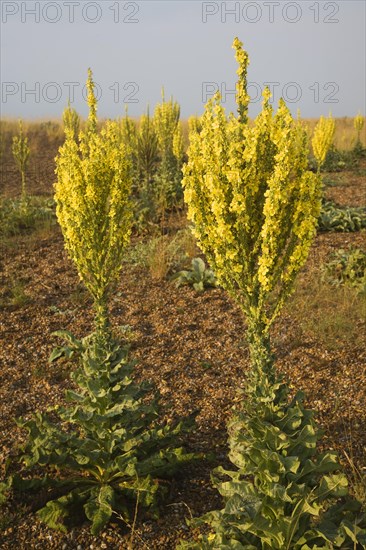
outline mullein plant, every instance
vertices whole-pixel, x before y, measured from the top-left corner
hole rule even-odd
[[[315,128],[312,139],[312,145],[314,156],[316,160],[318,172],[319,173],[321,169],[325,162],[328,151],[332,148],[333,144],[334,137],[335,131],[335,123],[330,113],[328,118],[321,116],[318,123]]]
[[[64,110],[63,116],[64,128],[72,132],[73,138],[75,141],[78,139],[80,131],[80,117],[75,109],[71,108],[70,101],[67,108]]]
[[[137,179],[135,187],[135,199],[136,197],[135,212],[136,224],[138,228],[142,228],[151,223],[157,221],[157,210],[159,198],[155,184],[155,179],[159,165],[159,146],[157,134],[153,121],[148,108],[147,112],[141,116],[138,129],[136,143],[136,157]]]
[[[356,131],[357,136],[355,145],[354,149],[358,152],[358,151],[362,152],[364,148],[361,141],[361,133],[363,129],[365,120],[364,115],[363,117],[361,113],[358,113],[355,117],[353,123],[354,121],[354,127]]]
[[[23,124],[21,120],[19,122],[19,135],[13,137],[12,150],[13,156],[16,163],[21,174],[21,204],[23,208],[27,208],[27,203],[28,195],[27,197],[26,178],[26,170],[30,154],[30,149],[28,143],[28,138],[24,135],[23,130]]]
[[[87,83],[89,112],[85,130],[76,135],[75,116],[68,109],[65,114],[65,141],[56,160],[57,181],[55,188],[57,215],[65,240],[65,246],[94,302],[95,332],[80,340],[67,331],[57,331],[57,335],[66,339],[67,345],[54,351],[50,359],[55,362],[60,356],[73,357],[76,367],[71,376],[75,388],[66,392],[66,405],[56,406],[43,413],[38,412],[29,420],[18,420],[18,425],[29,432],[19,461],[22,466],[20,472],[9,476],[0,486],[0,500],[5,500],[9,489],[35,490],[45,487],[57,488],[56,499],[48,492],[49,501],[37,513],[50,527],[66,531],[68,517],[77,506],[81,506],[94,534],[99,533],[116,512],[129,525],[131,504],[135,500],[133,508],[144,507],[156,512],[157,498],[164,490],[158,480],[173,474],[177,468],[194,458],[179,445],[181,434],[193,425],[193,417],[169,424],[158,423],[158,395],[151,385],[145,382],[138,384],[133,381],[133,363],[128,358],[128,350],[121,347],[113,337],[108,314],[108,298],[120,271],[123,249],[128,242],[132,216],[129,198],[131,179],[129,149],[121,145],[119,124],[109,121],[99,134],[97,127],[97,105],[92,74],[90,70]]]
[[[131,187],[131,177],[130,164],[126,150],[120,143],[118,136],[118,125],[110,120],[99,134],[97,130],[97,106],[91,72],[87,84],[88,93],[89,115],[84,132],[80,132],[80,145],[78,141],[76,119],[69,107],[65,113],[65,141],[56,160],[57,182],[55,186],[56,214],[64,236],[66,249],[77,268],[79,276],[92,296],[94,301],[96,332],[100,339],[107,340],[109,336],[108,303],[109,291],[119,275],[124,248],[129,241],[131,222],[131,212],[129,196]]]
[[[126,107],[125,116],[119,120],[119,138],[123,146],[126,150],[131,166],[132,170],[132,188],[136,185],[138,181],[137,170],[136,166],[137,164],[137,125],[134,119],[129,116],[127,108]]]
[[[189,134],[199,133],[201,130],[201,122],[199,117],[197,116],[192,116],[188,118],[188,126]]]
[[[215,469],[212,476],[213,483],[222,495],[225,505],[222,510],[211,512],[194,522],[199,525],[206,523],[211,527],[196,543],[182,542],[181,548],[244,549],[274,549],[363,548],[366,543],[365,525],[356,517],[361,505],[347,498],[347,482],[334,452],[319,453],[316,446],[320,433],[315,423],[313,411],[304,408],[302,392],[290,398],[288,386],[277,373],[270,343],[270,328],[292,290],[296,276],[305,262],[314,236],[321,205],[321,180],[319,175],[308,170],[308,144],[306,131],[300,121],[293,119],[283,100],[279,102],[277,113],[273,113],[268,89],[264,90],[262,110],[251,125],[248,120],[247,70],[249,59],[237,37],[233,45],[239,67],[236,99],[239,113],[227,117],[218,95],[207,103],[201,122],[201,131],[191,128],[188,162],[184,168],[184,196],[197,241],[215,272],[219,283],[241,307],[246,318],[251,367],[245,389],[228,425],[230,458],[236,470]],[[317,128],[316,154],[320,164],[325,158],[330,139],[330,127],[322,121]]]
[[[137,124],[127,115],[121,120],[120,129],[120,138],[122,143],[128,147],[132,164],[133,181],[132,192],[134,219],[135,228],[139,231],[145,229],[148,225],[157,223],[164,217],[165,211],[176,205],[182,199],[182,190],[181,185],[184,150],[182,130],[179,118],[180,109],[178,104],[172,100],[166,102],[163,95],[163,102],[156,106],[152,117],[148,109],[141,117]]]
[[[155,186],[159,207],[162,212],[175,206],[179,203],[182,197],[182,189],[181,184],[184,155],[184,149],[182,129],[180,119],[180,109],[179,104],[172,99],[165,101],[164,90],[162,93],[162,102],[155,107],[153,121],[158,142],[159,160],[160,160],[155,179]]]

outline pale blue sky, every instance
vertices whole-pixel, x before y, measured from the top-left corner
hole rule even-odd
[[[336,116],[353,116],[359,111],[365,112],[365,4],[364,0],[316,1],[201,2],[197,0],[167,1],[150,0],[129,2],[115,0],[91,1],[1,1],[1,115],[31,118],[60,116],[69,98],[70,90],[74,89],[74,106],[81,114],[86,115],[86,106],[81,93],[89,65],[102,91],[98,114],[103,117],[113,117],[123,114],[126,102],[131,115],[140,115],[149,103],[152,108],[159,99],[162,85],[167,96],[173,95],[181,105],[183,117],[202,112],[205,100],[218,85],[226,95],[228,110],[234,109],[233,93],[236,65],[231,44],[236,35],[243,41],[251,60],[249,71],[250,93],[255,100],[266,82],[273,83],[275,102],[283,94],[294,114],[299,108],[304,117],[317,117],[330,111]],[[253,103],[251,114],[256,114],[259,101]]]

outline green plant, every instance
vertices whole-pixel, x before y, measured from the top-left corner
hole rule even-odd
[[[353,167],[354,163],[354,159],[352,159],[352,155],[348,152],[341,151],[337,149],[333,144],[327,154],[323,165],[321,170],[328,172],[338,172],[344,170],[348,168]]]
[[[147,240],[139,241],[127,249],[123,262],[148,268],[153,278],[160,279],[164,278],[170,273],[182,267],[187,264],[187,260],[189,260],[196,255],[197,251],[195,240],[190,230],[186,229],[182,229],[177,231],[174,236],[168,234],[150,238]]]
[[[200,544],[182,543],[181,548],[268,550],[351,548],[366,544],[366,523],[359,515],[361,504],[347,498],[347,482],[334,453],[319,453],[317,449],[318,432],[311,411],[304,409],[301,392],[290,400],[288,387],[277,374],[270,344],[270,327],[292,291],[296,277],[305,261],[315,232],[321,204],[321,181],[319,173],[331,141],[335,125],[330,121],[321,120],[315,132],[314,151],[318,165],[317,174],[307,171],[308,150],[306,132],[300,121],[293,120],[284,102],[280,101],[278,112],[273,117],[269,89],[264,91],[263,109],[251,125],[248,120],[247,70],[249,59],[237,37],[233,45],[238,63],[237,104],[238,116],[227,119],[218,95],[206,105],[200,132],[193,128],[183,182],[185,198],[198,242],[214,269],[220,283],[240,305],[247,318],[247,334],[251,364],[247,385],[228,427],[231,462],[236,466],[236,471],[216,470],[213,477],[215,485],[224,498],[225,509],[208,513],[198,523],[208,523],[212,532],[202,536]],[[231,481],[222,480],[221,475],[227,476]]]
[[[54,204],[53,200],[42,197],[33,197],[27,196],[27,206],[25,209],[23,199],[0,198],[0,237],[10,237],[25,233],[29,234],[31,232],[46,226],[52,225],[55,221]]]
[[[68,129],[72,134],[73,138],[75,141],[78,139],[80,131],[80,117],[75,109],[71,108],[70,103],[69,103],[63,114],[64,129]]]
[[[351,456],[345,451],[343,451],[344,454],[352,472],[350,480],[350,485],[353,493],[358,502],[360,502],[363,510],[366,514],[366,473],[359,468],[358,468],[353,459],[352,454]]]
[[[19,279],[12,278],[8,287],[2,295],[0,295],[0,306],[5,307],[9,305],[12,306],[21,307],[29,303],[31,300],[30,296],[26,293],[25,288],[26,287],[25,282]]]
[[[121,120],[119,128],[119,136],[121,143],[128,151],[128,155],[131,162],[132,186],[132,196],[134,220],[134,228],[140,233],[163,222],[167,211],[180,205],[182,197],[182,189],[181,185],[184,150],[182,129],[180,119],[180,109],[178,103],[174,102],[172,98],[166,103],[163,92],[162,103],[155,106],[153,118],[150,116],[149,109],[141,117],[137,124],[127,115]]]
[[[333,142],[335,130],[335,123],[330,114],[327,119],[321,116],[317,125],[314,130],[314,133],[312,139],[312,146],[314,155],[317,162],[319,172],[323,165],[328,154],[331,149]]]
[[[348,250],[341,249],[334,253],[330,261],[325,264],[323,268],[324,276],[332,283],[338,285],[345,285],[356,288],[360,292],[366,292],[366,253],[359,249],[355,248],[352,248]]]
[[[23,125],[21,119],[19,122],[19,135],[13,137],[12,152],[16,163],[18,167],[21,174],[21,201],[24,208],[27,201],[26,178],[26,170],[27,164],[29,159],[30,151],[28,143],[28,139],[23,133]]]
[[[98,533],[108,522],[113,512],[119,512],[128,525],[129,502],[135,500],[135,507],[156,508],[159,479],[169,476],[178,467],[193,459],[193,455],[176,446],[180,434],[192,426],[194,415],[180,422],[159,425],[158,420],[157,398],[148,398],[154,388],[145,383],[136,384],[132,378],[133,363],[128,361],[127,352],[114,338],[109,322],[108,305],[112,284],[116,281],[121,266],[122,250],[128,241],[131,221],[129,195],[131,174],[127,148],[121,147],[118,124],[110,123],[98,134],[96,112],[97,106],[90,69],[87,83],[88,91],[89,115],[85,131],[77,138],[74,125],[65,122],[66,139],[57,159],[57,177],[56,192],[57,214],[65,239],[66,246],[78,269],[79,275],[94,300],[95,318],[95,332],[80,341],[67,331],[55,333],[67,340],[67,345],[56,349],[51,355],[51,362],[61,357],[74,360],[77,369],[70,375],[77,389],[66,392],[66,400],[72,405],[54,407],[43,413],[38,412],[29,420],[17,422],[29,432],[21,460],[23,467],[21,472],[10,476],[0,486],[0,501],[10,489],[37,490],[43,487],[54,488],[63,495],[53,499],[49,493],[48,503],[37,513],[50,527],[66,530],[65,520],[76,507],[82,505],[86,516],[92,523],[91,528],[93,534]],[[46,473],[41,473],[40,468],[47,468]]]
[[[19,490],[37,490],[45,486],[56,489],[63,495],[51,499],[37,513],[41,520],[47,523],[50,527],[66,531],[65,520],[76,506],[82,505],[86,516],[91,522],[91,532],[96,535],[107,524],[113,512],[119,512],[128,522],[130,511],[130,503],[135,499],[142,506],[155,512],[159,493],[164,493],[164,484],[159,481],[170,476],[181,465],[192,460],[193,456],[176,445],[180,435],[192,425],[194,417],[170,425],[158,423],[157,396],[147,399],[152,389],[148,383],[137,384],[132,381],[133,364],[128,359],[127,351],[114,342],[108,351],[101,350],[99,340],[93,335],[78,341],[68,331],[60,331],[56,334],[68,340],[68,345],[54,352],[51,359],[55,360],[61,355],[73,356],[80,364],[71,376],[77,389],[66,391],[66,399],[71,405],[53,407],[43,414],[37,413],[29,420],[19,420],[18,424],[29,432],[29,436],[21,459],[24,465],[23,471],[8,478],[0,487],[4,495],[11,488]],[[46,468],[48,472],[28,479],[21,475],[36,466]]]
[[[360,112],[359,112],[354,119],[354,127],[356,131],[357,135],[357,136],[355,144],[353,151],[358,156],[363,156],[365,151],[365,149],[362,144],[361,139],[361,133],[364,126],[365,120],[365,119]]]
[[[141,117],[138,131],[136,137],[136,166],[137,176],[135,184],[135,202],[134,207],[135,224],[138,229],[144,228],[149,224],[154,223],[158,221],[157,213],[159,196],[156,188],[154,179],[158,170],[159,160],[159,143],[155,127],[148,110],[146,114]]]
[[[206,267],[205,262],[201,258],[197,257],[192,260],[192,270],[183,270],[176,273],[172,276],[171,280],[175,281],[177,287],[185,285],[191,285],[198,292],[202,292],[208,287],[215,287],[217,284],[216,278],[214,272]]]
[[[181,187],[183,158],[184,154],[182,129],[180,121],[180,107],[171,97],[169,101],[165,101],[164,90],[162,91],[162,103],[156,105],[154,113],[153,121],[158,142],[158,146],[160,161],[155,177],[154,183],[158,209],[160,216],[164,215],[164,211],[178,205],[182,198],[182,185]]]
[[[234,472],[218,467],[212,477],[213,483],[225,500],[225,506],[222,510],[209,513],[192,523],[199,525],[207,522],[213,531],[200,537],[200,543],[182,543],[180,548],[201,549],[285,550],[366,548],[366,525],[362,518],[355,519],[355,513],[361,510],[360,504],[350,499],[338,500],[347,495],[347,478],[341,473],[337,455],[332,452],[319,453],[316,448],[320,433],[316,427],[312,411],[305,409],[301,392],[289,400],[287,386],[278,378],[267,377],[265,381],[267,385],[265,391],[256,384],[249,384],[240,409],[229,424],[230,460],[237,468]]]
[[[366,208],[362,207],[352,207],[340,206],[331,201],[323,200],[320,214],[318,222],[318,231],[352,232],[358,231],[366,227]]]

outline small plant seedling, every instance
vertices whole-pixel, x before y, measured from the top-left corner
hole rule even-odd
[[[183,270],[177,273],[172,276],[172,280],[176,281],[176,286],[179,287],[185,285],[191,285],[198,292],[203,292],[205,288],[212,287],[217,287],[217,282],[216,277],[213,271],[205,266],[205,262],[201,258],[197,257],[192,260],[192,270]]]

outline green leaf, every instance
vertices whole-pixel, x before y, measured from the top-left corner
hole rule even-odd
[[[68,531],[62,521],[64,519],[68,516],[69,512],[68,507],[75,502],[83,499],[83,488],[77,488],[69,493],[55,500],[49,501],[46,506],[38,510],[37,514],[43,522],[44,522],[50,527],[65,533]]]
[[[192,268],[194,272],[195,272],[198,279],[198,280],[201,279],[206,269],[204,261],[199,257],[192,259]]]
[[[57,336],[67,341],[71,344],[72,344],[75,349],[82,349],[82,345],[81,341],[76,338],[70,331],[66,330],[57,330],[52,333],[53,336]]]
[[[103,485],[97,488],[93,495],[84,506],[84,508],[87,518],[92,522],[91,531],[93,535],[98,535],[111,518],[113,512],[114,496],[114,489],[109,485]]]
[[[328,476],[324,476],[321,481],[319,486],[316,491],[317,497],[321,500],[331,497],[342,497],[348,495],[348,484],[347,479],[345,475],[340,473],[335,475]]]
[[[13,483],[13,477],[9,476],[4,482],[0,482],[0,505],[5,503],[7,499],[7,494],[11,488]]]
[[[205,290],[204,289],[203,281],[199,281],[201,282],[195,283],[194,282],[193,287],[197,292],[201,292]]]

